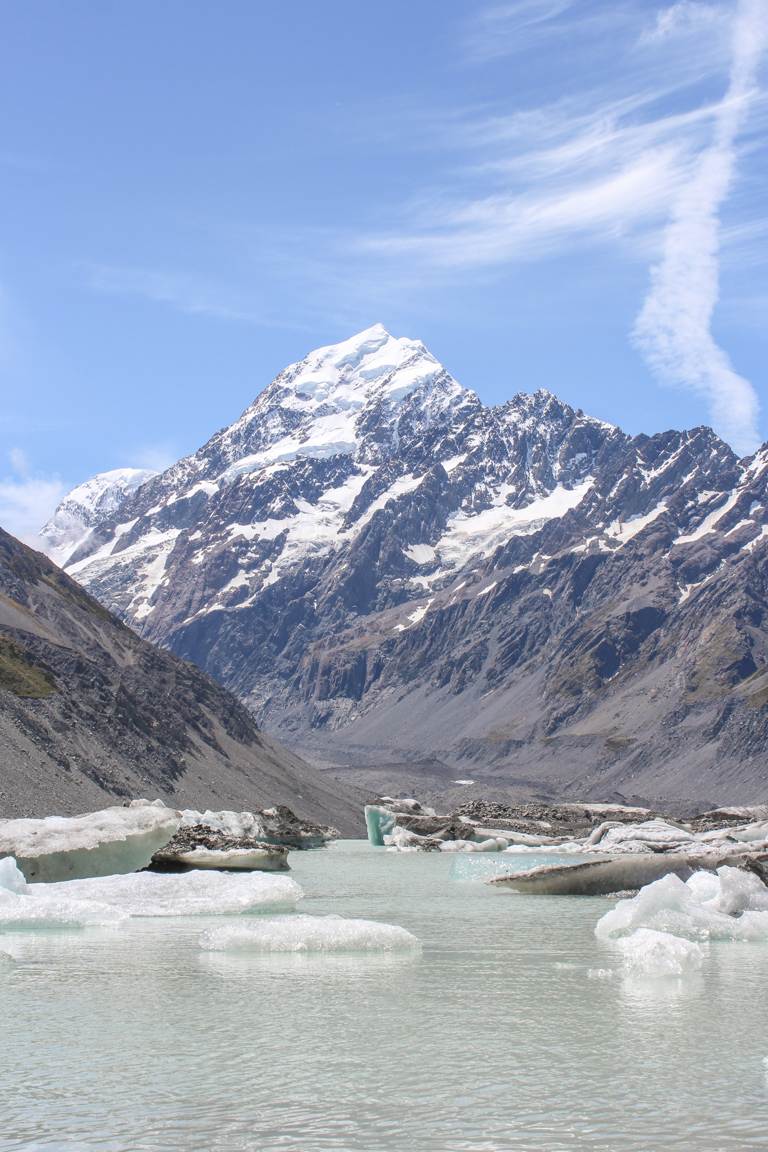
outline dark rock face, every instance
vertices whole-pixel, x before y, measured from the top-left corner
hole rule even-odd
[[[297,849],[306,849],[322,847],[332,840],[338,838],[340,832],[334,827],[320,824],[310,819],[298,817],[290,808],[284,805],[279,805],[273,808],[262,810],[259,815],[264,831],[264,838],[270,843]]]
[[[4,816],[66,814],[103,806],[104,799],[152,793],[177,806],[248,808],[288,800],[307,815],[340,823],[352,833],[361,825],[355,800],[340,786],[261,734],[245,706],[194,666],[140,639],[52,563],[0,530],[0,813]],[[290,817],[272,822],[290,829],[302,822],[290,812]]]
[[[334,348],[321,349],[279,375],[235,424],[135,492],[77,543],[67,567],[98,599],[148,637],[196,663],[238,694],[264,725],[313,755],[359,768],[385,759],[406,762],[432,756],[490,796],[496,786],[532,797],[627,795],[659,801],[753,802],[768,797],[765,749],[768,738],[768,447],[742,461],[708,428],[630,437],[541,391],[490,409],[456,383],[420,343],[392,338],[378,326]]]

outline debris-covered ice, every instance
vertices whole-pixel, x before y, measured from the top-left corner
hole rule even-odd
[[[334,915],[324,916],[297,915],[262,919],[208,930],[201,935],[200,944],[203,949],[213,951],[244,950],[261,953],[289,953],[388,952],[419,949],[421,945],[415,936],[402,927],[360,919],[349,919]]]
[[[296,815],[291,809],[283,804],[251,812],[247,811],[237,812],[229,810],[214,811],[210,810],[200,811],[189,809],[181,811],[182,829],[198,828],[220,833],[231,838],[298,849],[307,849],[321,847],[339,837],[336,829]]]

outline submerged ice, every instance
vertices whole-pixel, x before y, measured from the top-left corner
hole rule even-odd
[[[418,949],[421,945],[415,936],[402,927],[361,919],[349,919],[334,915],[322,916],[299,915],[261,919],[247,924],[241,923],[208,930],[201,935],[200,944],[203,949],[213,951],[244,950],[262,953],[292,953],[387,952]]]

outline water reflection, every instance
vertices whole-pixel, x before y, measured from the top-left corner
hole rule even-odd
[[[328,983],[339,981],[345,983],[362,980],[367,981],[381,977],[391,978],[398,970],[411,967],[422,960],[421,952],[403,952],[397,953],[287,953],[201,952],[197,963],[208,972],[224,978],[251,979],[258,973],[284,976],[292,980],[321,980]]]

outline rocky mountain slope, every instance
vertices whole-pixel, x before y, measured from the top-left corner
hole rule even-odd
[[[357,796],[260,733],[248,711],[231,695],[192,665],[153,647],[108,613],[50,561],[0,530],[0,816],[64,814],[102,806],[111,797],[160,796],[176,806],[249,809],[282,802],[351,833],[361,826]]]
[[[490,408],[457,383],[420,342],[394,338],[378,325],[339,345],[319,349],[281,373],[237,420],[199,450],[125,496],[117,511],[96,518],[66,557],[67,571],[148,638],[197,663],[241,696],[268,728],[321,757],[354,765],[432,758],[445,782],[460,776],[542,795],[605,796],[612,790],[652,800],[683,797],[748,802],[768,796],[766,621],[768,522],[768,448],[742,461],[709,428],[632,437],[539,391]]]

